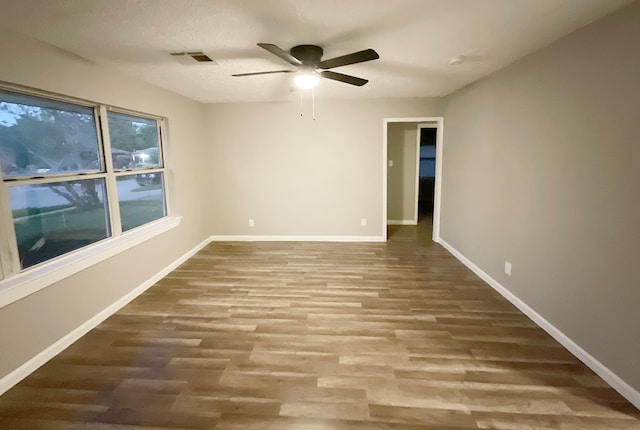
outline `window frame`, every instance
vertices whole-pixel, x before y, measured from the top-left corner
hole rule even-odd
[[[57,173],[40,176],[10,177],[4,178],[0,168],[0,308],[50,285],[167,231],[178,226],[182,218],[174,216],[172,207],[171,178],[167,154],[168,140],[166,129],[167,118],[160,116],[105,104],[30,88],[0,81],[0,91],[10,92],[19,95],[43,98],[48,100],[93,108],[100,164],[99,171],[88,173]],[[75,250],[23,269],[20,264],[12,210],[9,195],[10,187],[15,186],[100,178],[104,178],[106,191],[104,197],[109,219],[110,236]],[[148,168],[114,169],[108,122],[108,112],[120,113],[131,116],[155,121],[158,135],[158,150],[159,166]],[[165,212],[165,216],[123,232],[120,214],[117,185],[117,177],[148,172],[161,172]]]

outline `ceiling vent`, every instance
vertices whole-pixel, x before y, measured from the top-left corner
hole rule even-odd
[[[204,64],[216,65],[220,64],[208,56],[208,55],[201,51],[188,51],[184,52],[173,52],[169,54],[181,64],[186,65],[193,65]]]

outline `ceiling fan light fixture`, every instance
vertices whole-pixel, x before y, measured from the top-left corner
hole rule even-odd
[[[320,80],[320,76],[314,72],[310,72],[306,71],[296,75],[293,79],[294,84],[299,88],[306,90],[311,89],[315,87],[319,84]]]

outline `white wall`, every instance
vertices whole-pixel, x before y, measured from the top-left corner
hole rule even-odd
[[[300,117],[299,103],[216,104],[208,106],[207,117],[212,155],[208,189],[211,203],[212,233],[216,235],[309,236],[363,238],[382,238],[383,178],[386,156],[383,152],[383,118],[392,117],[441,116],[440,99],[381,99],[353,101],[316,101],[316,122],[310,116]],[[255,219],[255,228],[248,227],[248,219]],[[361,218],[367,218],[367,227],[361,226]]]
[[[206,159],[201,156],[203,149],[203,109],[201,105],[177,95],[140,82],[39,42],[0,29],[0,80],[149,113],[169,117],[169,153],[170,173],[173,183],[175,212],[184,217],[180,226],[99,264],[0,309],[0,379],[157,273],[206,238],[207,218],[203,198],[206,194],[200,173],[205,169]]]
[[[389,161],[393,161],[393,166],[388,167],[387,196],[387,218],[389,222],[413,222],[415,217],[416,195],[416,165],[418,130],[418,123],[412,122],[393,122],[388,124],[387,135],[387,157]]]
[[[446,241],[636,390],[640,390],[640,311],[640,272],[638,265],[640,234],[640,150],[638,125],[640,121],[640,58],[637,45],[640,40],[640,2],[636,3],[581,30],[489,77],[447,98],[441,236]],[[513,274],[509,277],[503,273],[505,259],[513,264]]]

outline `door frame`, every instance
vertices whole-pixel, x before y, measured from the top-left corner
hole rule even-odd
[[[432,239],[436,242],[440,241],[441,208],[442,168],[443,142],[444,117],[440,116],[436,117],[417,117],[383,118],[383,134],[382,175],[383,183],[382,228],[384,241],[387,241],[387,193],[388,155],[387,151],[388,143],[388,125],[391,123],[418,123],[417,128],[418,136],[416,140],[417,148],[417,153],[419,153],[419,147],[420,135],[419,130],[422,123],[434,123],[437,130],[436,143],[436,174],[434,184],[434,197],[433,228]],[[417,201],[418,191],[419,171],[416,171],[415,209],[416,213],[415,218],[417,222]],[[419,163],[419,157],[416,162]]]

